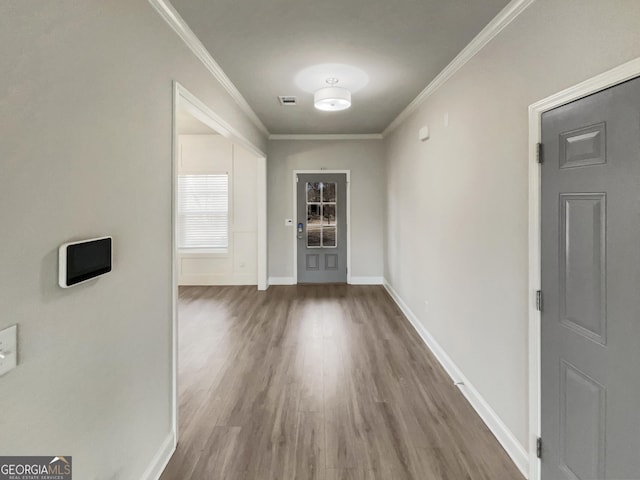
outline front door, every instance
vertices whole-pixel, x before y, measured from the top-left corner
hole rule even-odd
[[[640,480],[640,79],[635,79],[550,111],[542,115],[542,138],[544,157],[542,168],[542,271],[541,376],[542,480]]]
[[[297,274],[299,283],[347,283],[347,230],[346,214],[347,210],[346,185],[346,174],[330,174],[297,174],[297,220],[296,224],[297,240]]]

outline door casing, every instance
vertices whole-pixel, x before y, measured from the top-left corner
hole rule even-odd
[[[528,293],[529,329],[529,480],[541,480],[541,466],[536,454],[536,443],[541,431],[541,314],[537,309],[536,293],[541,287],[541,224],[540,219],[541,203],[541,171],[537,156],[537,145],[541,140],[541,116],[545,112],[640,76],[640,57],[626,63],[537,102],[529,106],[529,250],[529,289]]]
[[[294,218],[297,214],[297,195],[296,180],[298,174],[345,174],[347,183],[346,187],[347,193],[346,217],[347,231],[347,283],[351,285],[351,194],[350,170],[315,169],[313,170],[294,170],[292,180],[293,204],[293,211]],[[298,284],[298,251],[297,230],[294,224],[292,229],[293,251],[293,283]]]

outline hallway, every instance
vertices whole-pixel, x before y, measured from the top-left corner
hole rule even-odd
[[[161,480],[245,479],[250,480],[351,480],[468,479],[515,480],[523,478],[502,448],[453,383],[381,286],[275,286],[263,293],[252,287],[184,287],[180,288],[179,445]]]

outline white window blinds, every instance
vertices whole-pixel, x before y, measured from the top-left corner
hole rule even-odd
[[[178,175],[178,199],[177,212],[178,216],[177,235],[178,248],[186,249],[193,248],[228,249],[228,174],[195,174],[195,175]]]

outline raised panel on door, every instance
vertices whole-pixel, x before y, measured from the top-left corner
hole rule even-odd
[[[606,124],[603,122],[598,124],[580,128],[569,132],[565,132],[560,135],[560,168],[568,168],[602,164],[606,163]]]
[[[606,289],[606,197],[605,193],[583,194],[560,194],[560,223],[561,227],[560,248],[560,285],[561,321],[570,328],[602,344],[606,343],[606,311],[605,307]]]
[[[561,365],[560,388],[560,444],[561,468],[569,479],[576,480],[603,479],[605,474],[605,391],[603,387],[568,362],[562,360]]]

